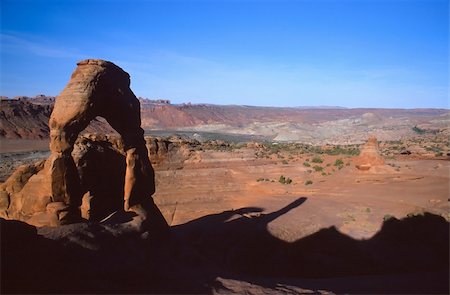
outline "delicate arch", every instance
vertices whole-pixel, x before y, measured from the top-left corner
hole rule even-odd
[[[80,132],[85,129],[96,116],[102,116],[119,133],[122,138],[126,155],[126,167],[124,191],[124,209],[146,214],[146,210],[152,210],[154,214],[161,214],[152,201],[151,196],[155,190],[154,172],[149,159],[141,126],[140,109],[140,103],[129,87],[130,83],[129,75],[120,68],[112,63],[101,60],[86,60],[79,63],[68,84],[56,100],[54,108],[49,121],[50,131],[50,145],[51,155],[48,162],[51,167],[52,202],[64,202],[72,216],[79,215],[79,208],[81,204],[82,192],[80,181],[74,161],[71,154],[76,140]]]

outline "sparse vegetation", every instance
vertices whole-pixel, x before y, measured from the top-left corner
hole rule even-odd
[[[283,184],[290,184],[292,183],[292,179],[288,178],[287,178],[283,175],[281,175],[279,179],[279,182]]]
[[[305,161],[303,164],[305,167],[310,167],[311,166],[310,163]]]
[[[307,180],[306,182],[305,180],[305,185],[309,185],[313,184],[313,181],[311,180]]]
[[[323,167],[316,165],[312,167],[314,168],[313,169],[317,172],[323,171]]]
[[[335,166],[343,166],[344,164],[343,160],[341,159],[336,159],[334,165]]]
[[[311,162],[316,163],[323,163],[323,159],[319,157],[314,157],[311,161]]]
[[[423,134],[427,131],[416,126],[415,126],[411,129],[418,134]]]
[[[352,221],[356,221],[356,219],[353,214],[349,214],[351,213],[347,214],[347,216],[348,220]]]
[[[270,182],[271,180],[267,178],[259,178],[255,181],[260,182]]]

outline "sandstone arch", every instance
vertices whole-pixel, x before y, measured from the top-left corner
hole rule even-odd
[[[140,103],[130,88],[130,76],[119,67],[108,61],[89,59],[79,62],[69,82],[61,93],[56,99],[54,108],[49,121],[50,133],[50,148],[51,154],[39,172],[30,177],[18,193],[9,194],[10,203],[5,214],[7,218],[23,220],[36,225],[56,225],[75,222],[81,219],[80,208],[84,191],[81,186],[80,179],[72,154],[75,142],[80,132],[85,129],[94,118],[98,116],[103,117],[121,136],[126,165],[124,178],[123,195],[123,211],[134,212],[133,223],[141,229],[153,228],[160,230],[168,227],[162,214],[153,202],[152,195],[155,191],[154,171],[149,159],[143,129],[141,128]]]
[[[52,198],[54,202],[62,201],[69,206],[69,211],[73,213],[78,212],[78,208],[81,204],[82,193],[76,167],[71,155],[75,141],[79,133],[87,127],[91,120],[98,116],[105,118],[108,122],[121,136],[123,141],[127,165],[125,177],[124,200],[124,207],[126,211],[137,210],[143,199],[152,195],[155,191],[154,178],[154,172],[149,160],[141,126],[140,109],[140,103],[129,87],[130,83],[130,76],[119,67],[110,62],[90,59],[79,62],[68,84],[56,100],[54,108],[49,121],[51,142],[50,143],[51,156],[49,160],[51,167]]]

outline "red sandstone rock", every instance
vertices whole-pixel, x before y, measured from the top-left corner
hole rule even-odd
[[[19,193],[14,195],[8,210],[8,216],[17,219],[29,221],[38,215],[48,215],[47,219],[39,217],[38,225],[45,224],[52,225],[77,221],[81,217],[80,208],[82,204],[83,188],[72,153],[78,134],[88,126],[90,122],[98,116],[105,118],[112,127],[120,134],[126,163],[124,176],[123,197],[123,210],[134,212],[140,216],[142,223],[147,219],[151,219],[162,226],[167,226],[161,214],[151,198],[155,190],[154,172],[149,159],[141,125],[140,108],[139,102],[129,87],[130,83],[129,75],[119,67],[108,61],[88,59],[79,63],[66,87],[57,98],[49,121],[50,133],[50,146],[51,154],[44,167],[40,172],[30,177]],[[59,203],[55,207],[50,203]]]
[[[371,136],[366,143],[361,149],[360,155],[355,159],[355,163],[356,167],[360,170],[370,170],[371,167],[375,166],[384,165],[385,162],[380,153],[376,137]]]

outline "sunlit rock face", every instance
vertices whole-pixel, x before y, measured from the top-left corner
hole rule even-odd
[[[380,154],[378,143],[376,137],[372,136],[368,139],[366,144],[362,148],[359,157],[355,159],[355,163],[356,167],[360,170],[370,170],[374,166],[378,166],[386,164],[384,160]]]
[[[83,195],[87,193],[93,198],[95,194],[101,195],[95,187],[96,177],[101,184],[102,176],[115,169],[117,175],[110,179],[112,190],[116,185],[121,196],[119,200],[116,196],[109,196],[110,203],[106,202],[99,207],[113,209],[120,203],[124,211],[134,212],[144,220],[150,215],[158,218],[161,223],[165,223],[159,211],[154,204],[151,196],[155,190],[154,172],[150,162],[141,124],[140,103],[130,88],[130,76],[119,67],[109,61],[89,59],[79,62],[65,88],[57,98],[49,121],[50,133],[50,148],[51,154],[40,171],[30,177],[18,192],[5,196],[9,203],[3,214],[9,218],[23,220],[36,225],[57,225],[80,221]],[[81,153],[79,148],[76,159],[79,164],[77,168],[72,152],[78,136],[96,116],[103,117],[120,135],[121,145],[118,150],[89,148],[87,153]],[[114,179],[118,175],[124,176],[119,180]],[[101,194],[108,195],[108,189]],[[104,196],[96,198],[109,200]]]

